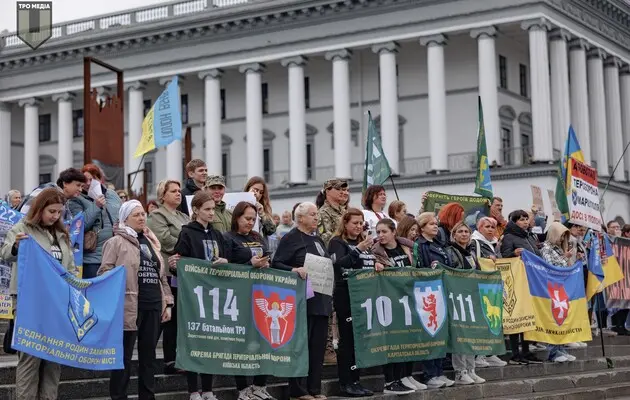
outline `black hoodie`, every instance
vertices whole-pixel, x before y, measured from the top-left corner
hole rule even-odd
[[[209,223],[207,229],[203,227],[200,223],[193,221],[188,224],[183,226],[176,244],[174,248],[174,253],[184,257],[193,258],[212,261],[217,258],[231,259],[231,250],[226,244],[222,234],[214,229]]]
[[[188,205],[186,200],[186,196],[190,196],[194,194],[201,189],[196,185],[195,181],[190,177],[186,182],[185,187],[181,191],[182,200],[179,207],[176,209],[187,215],[191,215],[189,213]]]
[[[260,235],[253,231],[247,235],[243,235],[232,231],[223,233],[226,246],[230,248],[231,258],[227,260],[232,263],[251,265],[251,259],[254,255],[263,256],[268,256],[269,254],[267,243],[265,241]]]
[[[345,240],[338,236],[334,236],[330,241],[328,246],[328,250],[334,263],[333,265],[335,273],[335,285],[338,287],[347,287],[347,281],[344,276],[345,271],[355,269],[374,269],[377,257],[370,251],[360,251],[356,246],[360,243],[360,239],[353,240],[349,239]]]
[[[538,248],[536,238],[527,231],[521,228],[514,222],[510,221],[507,225],[501,240],[500,251],[502,258],[508,258],[515,257],[514,251],[518,248],[522,248],[540,256],[540,252]]]

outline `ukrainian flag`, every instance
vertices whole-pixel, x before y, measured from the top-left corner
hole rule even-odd
[[[596,232],[590,231],[584,241],[590,242],[590,248],[588,260],[588,270],[586,292],[586,296],[589,301],[595,294],[602,292],[607,287],[623,279],[624,277],[621,268],[613,251],[612,244],[608,235]],[[601,255],[605,255],[604,259]]]
[[[158,98],[147,114],[142,124],[142,136],[133,157],[139,157],[157,148],[166,146],[176,140],[182,140],[182,126],[178,79],[176,75]]]
[[[567,183],[567,171],[569,158],[574,158],[579,161],[584,162],[584,156],[579,144],[576,134],[572,126],[570,125],[564,151],[561,159],[559,162],[559,166],[557,184],[555,195],[558,208],[562,215],[562,222],[569,220],[569,215],[570,211],[567,199],[568,190]]]
[[[529,251],[524,251],[521,257],[525,265],[534,312],[536,316],[536,329],[524,333],[524,340],[534,341],[551,344],[563,344],[577,342],[590,341],[592,337],[587,311],[587,305],[583,280],[582,263],[578,262],[572,267],[558,267],[551,265]]]

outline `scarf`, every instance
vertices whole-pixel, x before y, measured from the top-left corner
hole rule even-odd
[[[119,212],[119,228],[124,230],[128,234],[135,238],[139,237],[136,231],[125,224],[127,219],[133,210],[137,207],[142,207],[142,204],[137,200],[133,199],[126,202],[121,205]]]

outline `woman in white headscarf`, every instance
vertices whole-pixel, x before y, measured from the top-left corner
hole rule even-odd
[[[114,236],[105,242],[103,249],[102,263],[98,272],[98,276],[120,265],[127,270],[123,326],[124,370],[112,370],[110,380],[110,395],[112,400],[127,399],[127,388],[129,383],[133,349],[138,338],[138,390],[139,398],[154,398],[155,370],[156,349],[160,332],[160,324],[169,320],[174,302],[165,273],[168,267],[161,257],[159,241],[146,225],[147,216],[141,203],[136,200],[129,200],[122,205],[119,212],[119,225],[114,231]]]

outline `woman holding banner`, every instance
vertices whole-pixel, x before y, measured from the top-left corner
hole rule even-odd
[[[192,216],[193,221],[183,227],[174,248],[175,255],[169,258],[169,265],[173,274],[177,276],[176,261],[181,257],[187,257],[211,261],[214,264],[226,264],[231,256],[230,250],[227,246],[221,233],[212,227],[215,214],[215,203],[210,193],[206,191],[197,191],[191,202]],[[207,374],[199,374],[195,372],[187,372],[187,383],[190,400],[218,400],[213,393],[213,375]],[[201,382],[201,394],[199,393],[198,378]]]
[[[56,188],[47,188],[40,192],[31,205],[25,218],[19,222],[7,233],[0,254],[0,258],[12,263],[12,270],[9,291],[13,298],[14,313],[18,302],[17,261],[20,241],[27,238],[32,238],[44,249],[48,252],[71,273],[77,274],[68,232],[61,218],[66,201],[62,193]],[[61,370],[60,365],[27,354],[22,352],[18,352],[18,362],[16,370],[16,396],[18,400],[38,400],[57,399]]]
[[[160,254],[160,245],[154,234],[146,225],[146,214],[141,203],[135,199],[126,202],[120,207],[118,228],[114,229],[114,237],[105,242],[103,249],[102,263],[98,275],[120,266],[126,270],[126,282],[123,327],[124,331],[123,336],[124,370],[111,370],[110,383],[110,395],[113,400],[127,399],[127,389],[131,374],[132,357],[136,339],[138,340],[138,393],[140,399],[154,399],[156,349],[160,333],[160,324],[170,320],[173,298],[166,277],[166,266]]]
[[[350,306],[350,298],[347,280],[347,271],[352,270],[383,268],[382,264],[377,264],[371,250],[374,240],[364,232],[364,219],[361,210],[354,208],[349,208],[340,220],[335,234],[330,241],[328,250],[334,260],[335,284],[333,299],[337,317],[339,330],[339,341],[337,361],[341,396],[354,397],[372,396],[373,392],[363,387],[360,383],[360,373],[355,364],[353,327]]]

